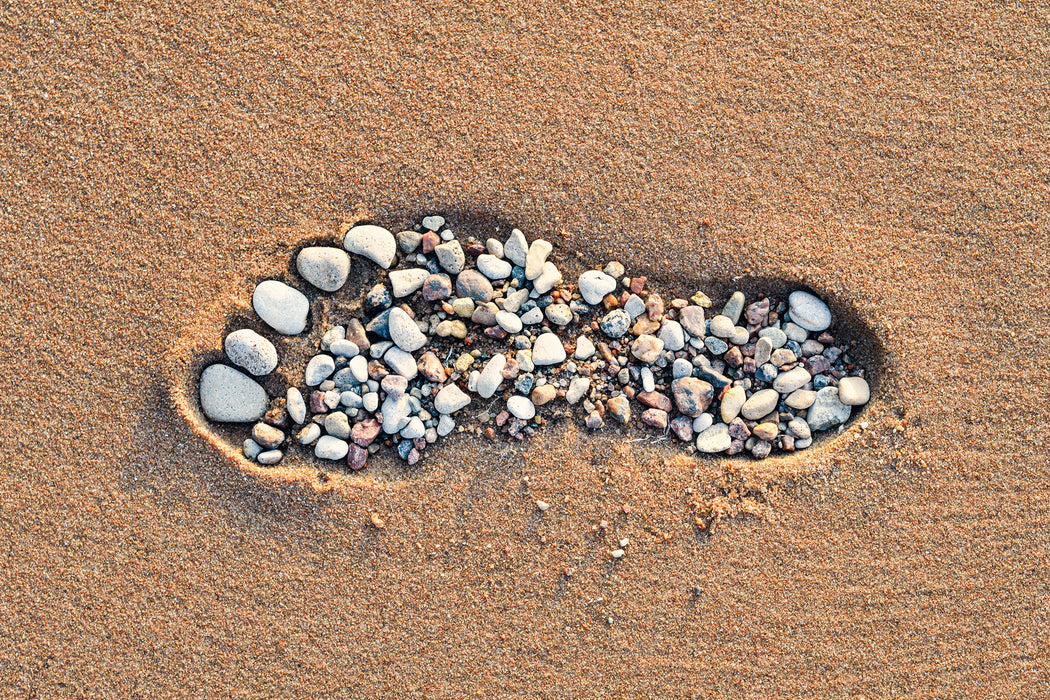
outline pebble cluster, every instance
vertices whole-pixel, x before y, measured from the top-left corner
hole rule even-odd
[[[646,288],[647,278],[627,276],[619,261],[585,272],[572,285],[550,258],[554,246],[543,238],[529,242],[517,228],[505,240],[459,241],[441,216],[427,216],[416,228],[395,234],[377,225],[357,225],[346,231],[342,247],[305,247],[295,261],[302,279],[325,293],[343,288],[352,266],[366,260],[388,272],[363,297],[364,316],[327,329],[299,384],[273,400],[253,377],[273,373],[280,359],[272,341],[250,329],[235,330],[225,338],[224,348],[230,363],[207,366],[200,379],[200,400],[205,415],[213,421],[255,423],[242,449],[246,457],[266,466],[278,463],[290,444],[299,443],[320,459],[340,462],[355,470],[365,467],[369,455],[387,445],[412,466],[429,445],[454,431],[522,440],[549,420],[570,417],[578,406],[586,428],[599,431],[608,423],[643,426],[701,453],[749,454],[756,458],[808,448],[816,433],[841,427],[870,396],[865,374],[830,332],[833,317],[825,302],[801,289],[782,302],[765,297],[748,304],[743,293],[735,292],[717,315],[705,294],[667,301]],[[279,335],[297,335],[305,330],[311,304],[302,292],[278,280],[265,280],[256,287],[251,301],[258,316]]]

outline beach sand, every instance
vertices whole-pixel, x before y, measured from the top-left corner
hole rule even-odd
[[[1045,8],[751,4],[492,7],[401,2],[357,5],[163,4],[89,11],[75,4],[10,6],[0,22],[0,300],[0,430],[0,694],[11,697],[264,696],[335,697],[1046,697],[1050,692],[1050,403],[1048,76]],[[667,446],[553,424],[525,444],[447,439],[413,470],[389,460],[353,477],[326,480],[287,468],[264,473],[229,454],[193,413],[193,374],[248,304],[255,281],[288,273],[291,254],[309,240],[335,240],[340,223],[363,216],[402,223],[431,210],[483,226],[498,219],[554,241],[559,258],[586,266],[617,257],[667,296],[702,289],[719,303],[731,289],[801,284],[825,294],[872,351],[873,402],[842,436],[794,456],[765,460],[695,459]],[[621,537],[631,540],[622,561],[608,555]]]

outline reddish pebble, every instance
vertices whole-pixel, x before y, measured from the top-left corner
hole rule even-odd
[[[372,443],[379,434],[381,427],[380,423],[374,419],[370,419],[355,424],[351,431],[351,438],[354,443],[362,447],[366,447]]]
[[[432,232],[428,232],[423,235],[421,240],[423,253],[428,254],[432,253],[435,247],[441,243],[441,237],[436,233]]]
[[[647,281],[647,277],[643,276],[631,278],[630,285],[630,289],[632,293],[636,294],[640,294],[644,289]]]
[[[358,470],[362,469],[365,465],[368,457],[368,451],[362,447],[356,444],[351,444],[349,449],[348,458],[347,456],[348,465],[351,469]]]
[[[644,410],[641,417],[643,423],[652,427],[663,429],[667,428],[668,424],[668,415],[667,411],[654,408]]]
[[[671,399],[665,395],[658,392],[643,392],[637,393],[637,400],[646,405],[659,410],[666,412],[670,411],[673,406]]]

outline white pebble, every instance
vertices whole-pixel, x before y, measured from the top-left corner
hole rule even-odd
[[[283,335],[297,335],[305,329],[309,308],[309,300],[301,292],[277,280],[266,280],[258,284],[253,293],[252,302],[253,308],[262,320]]]

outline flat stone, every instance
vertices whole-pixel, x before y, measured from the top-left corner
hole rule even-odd
[[[790,407],[797,410],[807,409],[812,405],[816,398],[816,391],[804,389],[799,389],[789,394],[785,399],[785,404]]]
[[[504,244],[504,255],[515,265],[524,268],[527,261],[528,243],[523,233],[519,229],[514,229]]]
[[[812,431],[822,431],[844,423],[848,420],[851,414],[851,407],[841,402],[839,398],[839,389],[833,386],[829,386],[818,391],[814,403],[809,409],[807,415],[807,421]]]
[[[811,293],[799,290],[791,293],[788,299],[789,308],[792,322],[811,332],[818,332],[823,331],[830,327],[832,318],[829,307],[820,299]]]
[[[566,353],[560,338],[556,335],[548,332],[541,335],[536,339],[532,351],[532,358],[534,365],[541,366],[558,364],[565,361],[566,357]]]
[[[327,415],[324,421],[324,427],[329,436],[344,440],[349,438],[351,430],[348,418],[346,414],[340,411],[336,411]]]
[[[456,292],[459,297],[467,297],[476,302],[487,302],[491,301],[494,295],[494,290],[490,281],[481,273],[473,269],[465,269],[457,276],[456,285]]]
[[[539,294],[545,294],[559,285],[563,283],[563,277],[560,271],[554,263],[550,262],[545,262],[539,275],[533,281],[534,290]]]
[[[426,344],[427,338],[418,325],[403,309],[396,307],[391,310],[388,320],[388,331],[393,342],[402,350],[410,353],[420,349]]]
[[[329,346],[331,353],[337,356],[351,358],[360,354],[360,348],[352,341],[343,339],[332,342]]]
[[[787,335],[782,329],[774,327],[768,327],[760,330],[758,334],[760,338],[768,338],[772,346],[772,349],[777,349],[782,347],[787,343],[788,339]]]
[[[504,257],[504,247],[502,242],[494,238],[488,238],[485,243],[486,250],[489,254],[501,259]]]
[[[615,291],[617,286],[616,280],[608,274],[598,270],[589,270],[580,275],[577,282],[578,290],[587,304],[594,305],[601,303],[605,296]]]
[[[657,408],[648,408],[641,415],[641,421],[646,425],[663,430],[667,428],[668,424],[668,412]]]
[[[347,457],[347,463],[348,467],[356,471],[364,468],[366,464],[369,454],[367,449],[355,444],[350,445],[349,453]]]
[[[512,415],[521,420],[530,420],[536,415],[536,409],[532,401],[523,396],[513,396],[507,400],[507,409]]]
[[[224,341],[224,348],[227,355],[232,362],[246,370],[252,375],[259,376],[268,374],[274,370],[278,363],[278,355],[275,347],[268,339],[249,329],[241,329],[228,334]]]
[[[699,306],[688,306],[680,310],[679,315],[679,321],[685,330],[693,337],[703,339],[706,335],[705,313],[703,308]]]
[[[720,415],[723,421],[727,424],[739,415],[740,411],[747,399],[745,390],[742,387],[736,386],[730,388],[723,394],[720,406]]]
[[[429,231],[438,231],[444,226],[446,222],[445,218],[439,215],[430,215],[422,219],[422,226]]]
[[[548,256],[553,251],[553,245],[548,241],[541,239],[534,240],[529,248],[524,265],[526,278],[530,280],[536,279],[541,273]]]
[[[297,290],[281,282],[274,280],[265,280],[258,285],[254,291],[252,299],[253,308],[263,321],[283,335],[297,335],[305,329],[308,314],[310,309],[307,297]]]
[[[616,339],[623,337],[627,332],[630,327],[632,318],[622,309],[613,309],[604,317],[600,323],[600,328],[605,335],[611,338]]]
[[[544,318],[543,310],[538,307],[534,307],[519,317],[524,325],[535,325],[543,322]]]
[[[511,276],[512,268],[510,263],[492,254],[483,254],[477,257],[476,265],[478,270],[489,279],[493,280],[504,279]]]
[[[307,386],[317,386],[330,377],[335,370],[335,361],[331,356],[324,354],[320,354],[311,358],[307,364],[304,374],[304,381]]]
[[[811,437],[811,429],[806,420],[796,417],[788,423],[787,428],[790,434],[800,439],[807,439]]]
[[[441,415],[438,421],[436,432],[439,437],[443,437],[448,435],[454,430],[456,423],[449,415]]]
[[[478,380],[477,392],[481,398],[486,399],[491,398],[498,389],[503,380],[502,372],[506,365],[506,357],[502,354],[494,354],[486,364],[482,371]]]
[[[428,270],[421,268],[412,268],[408,269],[390,271],[389,278],[393,296],[399,298],[408,296],[419,290],[430,275]]]
[[[795,342],[800,343],[804,342],[808,336],[808,332],[800,326],[792,322],[787,322],[784,326],[784,331],[788,339]]]
[[[755,346],[754,359],[756,366],[760,366],[770,361],[773,345],[772,340],[768,337],[760,337]]]
[[[400,437],[411,440],[424,437],[426,430],[425,424],[423,422],[418,416],[409,418],[408,424],[400,431]]]
[[[432,302],[447,299],[452,293],[452,284],[451,279],[448,275],[441,273],[431,274],[425,279],[421,288],[424,299]]]
[[[664,347],[664,343],[660,338],[649,335],[641,335],[631,343],[631,354],[641,362],[649,364],[655,361],[663,351]]]
[[[725,305],[722,311],[722,315],[728,318],[735,325],[739,320],[745,304],[745,297],[742,292],[736,291],[731,296]]]
[[[297,424],[303,424],[307,416],[307,411],[304,397],[299,389],[295,387],[288,387],[286,394],[286,409],[290,418]]]
[[[367,258],[384,269],[389,269],[396,257],[397,249],[397,243],[392,233],[386,229],[375,225],[359,225],[351,228],[344,237],[343,246],[347,251]]]
[[[665,349],[669,351],[676,352],[684,349],[686,344],[686,339],[684,329],[678,321],[672,320],[664,320],[661,326],[658,337],[663,341]]]
[[[330,293],[339,290],[345,283],[350,273],[351,265],[349,256],[342,250],[337,248],[316,246],[304,248],[299,253],[296,259],[296,266],[299,273],[307,282],[321,290]]]
[[[572,379],[566,392],[565,399],[570,404],[576,404],[589,392],[591,384],[591,380],[583,377],[576,377]]]
[[[618,396],[610,399],[606,402],[607,410],[622,424],[627,424],[631,418],[631,413],[629,401],[625,396]]]
[[[693,372],[693,365],[688,359],[682,358],[676,358],[672,364],[672,378],[675,379],[692,376]]]
[[[713,425],[714,421],[714,416],[710,413],[705,412],[695,418],[692,423],[692,428],[695,434],[702,432]]]
[[[458,241],[454,240],[449,242],[438,245],[434,250],[441,267],[449,273],[453,275],[457,275],[464,270],[466,258],[461,245]]]
[[[774,422],[765,422],[757,425],[753,428],[752,433],[754,436],[762,440],[771,441],[775,439],[779,432],[778,424]]]
[[[322,433],[321,428],[318,424],[312,422],[305,425],[303,429],[297,434],[298,442],[302,445],[308,445],[313,443],[320,438]]]
[[[434,399],[434,408],[438,413],[445,414],[450,414],[454,413],[470,404],[471,400],[469,396],[464,392],[455,384],[448,384],[440,390]]]
[[[839,380],[838,391],[839,400],[845,405],[850,406],[857,406],[866,404],[870,399],[870,389],[868,384],[865,379],[858,377],[845,377]]]
[[[773,389],[782,394],[788,394],[796,390],[805,386],[810,381],[811,376],[808,370],[800,365],[788,371],[780,373],[774,380],[772,384]]]
[[[271,450],[260,453],[255,460],[262,465],[271,466],[280,462],[283,457],[283,452],[279,450]]]
[[[710,333],[717,338],[728,339],[734,334],[735,326],[734,322],[728,317],[720,314],[712,318],[710,322]]]
[[[516,314],[506,311],[500,311],[495,314],[496,323],[507,332],[513,334],[519,333],[523,328],[523,324],[521,320]]]
[[[741,408],[741,414],[745,420],[755,420],[763,417],[774,411],[780,399],[779,393],[772,389],[765,389],[755,393],[745,402]]]
[[[404,350],[396,346],[388,349],[382,356],[383,361],[396,373],[410,380],[417,376],[418,372],[417,362],[410,352]]]
[[[645,302],[637,294],[631,294],[623,305],[623,309],[630,317],[632,321],[646,312]]]
[[[582,335],[577,338],[574,356],[577,359],[582,360],[586,360],[590,358],[594,355],[596,349],[593,343],[588,337]]]
[[[698,434],[695,443],[698,451],[706,453],[716,453],[728,450],[732,442],[727,424],[722,423],[718,423],[704,430]]]
[[[407,395],[396,397],[388,395],[384,400],[380,409],[383,418],[382,423],[383,432],[389,435],[395,434],[405,427],[410,420],[411,402]]]
[[[710,383],[693,377],[685,377],[672,381],[672,394],[679,412],[687,416],[694,417],[698,416],[706,410],[713,400],[714,394],[714,389]]]

